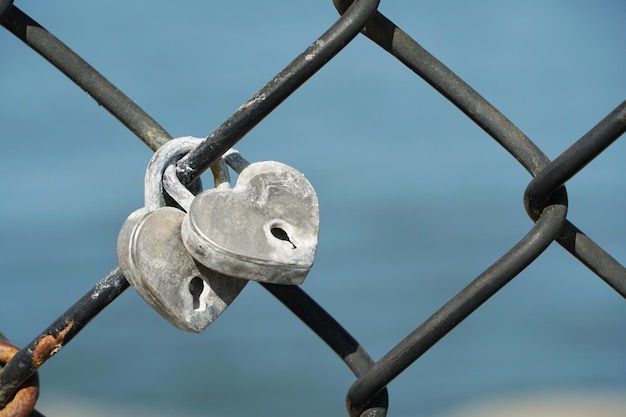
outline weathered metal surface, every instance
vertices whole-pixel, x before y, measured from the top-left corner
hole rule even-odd
[[[39,378],[37,372],[31,376],[21,385],[13,396],[3,409],[0,409],[0,417],[24,417],[29,416],[34,409],[39,393]],[[6,341],[0,340],[0,364],[5,365],[19,352],[19,348]],[[58,342],[57,339],[53,342],[49,340],[44,343],[46,345],[44,349],[46,357],[52,356]]]

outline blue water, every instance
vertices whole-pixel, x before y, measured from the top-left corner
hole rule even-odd
[[[317,190],[321,209],[320,243],[315,265],[302,287],[354,335],[376,360],[516,243],[533,226],[523,210],[522,195],[530,177],[516,161],[429,86],[361,35],[236,146],[249,160],[278,159],[304,172]],[[142,178],[151,152],[118,122],[44,60],[6,31],[0,31],[0,130],[4,157],[0,169],[5,203],[0,207],[0,269],[4,281],[0,297],[0,330],[18,345],[26,345],[116,265],[115,240],[124,218],[142,204]],[[354,377],[329,349],[267,292],[253,282],[221,318],[199,336],[177,331],[153,312],[132,289],[122,295],[40,370],[43,398],[72,398],[213,416],[344,415],[343,399]],[[206,136],[338,18],[330,2],[197,2],[193,4],[150,1],[89,3],[15,2],[85,58],[175,136]],[[383,1],[379,9],[474,87],[525,132],[551,158],[556,157],[626,97],[624,3],[619,1],[483,2],[479,4],[445,1],[430,4]],[[525,391],[626,388],[626,302],[555,243],[532,265],[390,384],[391,416],[432,415],[473,399]],[[624,142],[618,141],[567,184],[570,204],[569,219],[624,264],[626,257]]]

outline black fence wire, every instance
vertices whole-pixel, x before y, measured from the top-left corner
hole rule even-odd
[[[338,53],[361,32],[437,90],[516,159],[534,177],[525,190],[524,199],[525,209],[535,224],[513,247],[381,358],[375,362],[360,344],[330,315],[299,287],[262,284],[268,291],[284,304],[322,339],[345,363],[357,378],[345,397],[349,416],[386,416],[388,402],[386,386],[455,327],[535,260],[554,240],[622,296],[626,298],[626,269],[582,231],[567,220],[568,201],[565,184],[626,131],[626,100],[618,106],[564,152],[552,161],[515,125],[460,78],[377,10],[379,0],[334,0],[341,18],[216,129],[196,148],[180,160],[177,166],[178,177],[186,184],[191,183]],[[0,24],[51,63],[86,92],[153,150],[172,138],[158,123],[97,71],[47,30],[24,13],[9,0],[0,0]],[[0,358],[4,365],[0,371],[0,407],[9,415],[30,415],[37,395],[19,396],[23,389],[34,384],[32,377],[42,365],[71,340],[99,313],[130,286],[121,271],[116,268],[28,344],[10,357]]]

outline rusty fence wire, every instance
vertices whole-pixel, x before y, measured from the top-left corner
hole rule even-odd
[[[534,225],[509,250],[377,361],[372,359],[363,346],[310,296],[299,287],[262,284],[264,288],[284,304],[326,343],[357,377],[345,396],[349,416],[386,416],[388,406],[387,385],[542,254],[555,241],[622,296],[626,298],[626,269],[590,237],[567,219],[568,197],[565,184],[626,131],[626,102],[622,102],[565,151],[552,161],[515,125],[471,87],[413,39],[378,11],[379,0],[334,0],[340,16],[331,27],[220,125],[195,149],[179,161],[177,167],[179,178],[189,185],[226,151],[232,147],[361,33],[387,52],[433,87],[514,157],[533,176],[524,193],[524,206]],[[0,371],[0,415],[29,415],[37,398],[31,389],[36,383],[37,370],[87,326],[91,320],[130,286],[118,268],[95,284],[93,288],[20,351],[5,346],[0,359],[4,366]],[[153,118],[50,32],[23,12],[9,0],[0,0],[0,21],[2,26],[51,63],[86,92],[154,151],[172,137]]]

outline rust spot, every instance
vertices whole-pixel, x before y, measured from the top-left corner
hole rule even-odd
[[[43,363],[60,350],[63,346],[64,338],[73,326],[74,322],[72,320],[68,322],[65,328],[58,332],[56,336],[50,335],[45,336],[38,342],[36,347],[33,351],[32,357],[32,361],[35,367],[40,367]]]
[[[19,389],[11,400],[4,408],[0,410],[0,417],[16,417],[29,416],[33,410],[39,394],[39,381],[38,374],[35,372]],[[19,350],[17,347],[7,342],[0,341],[0,364],[6,364]]]

